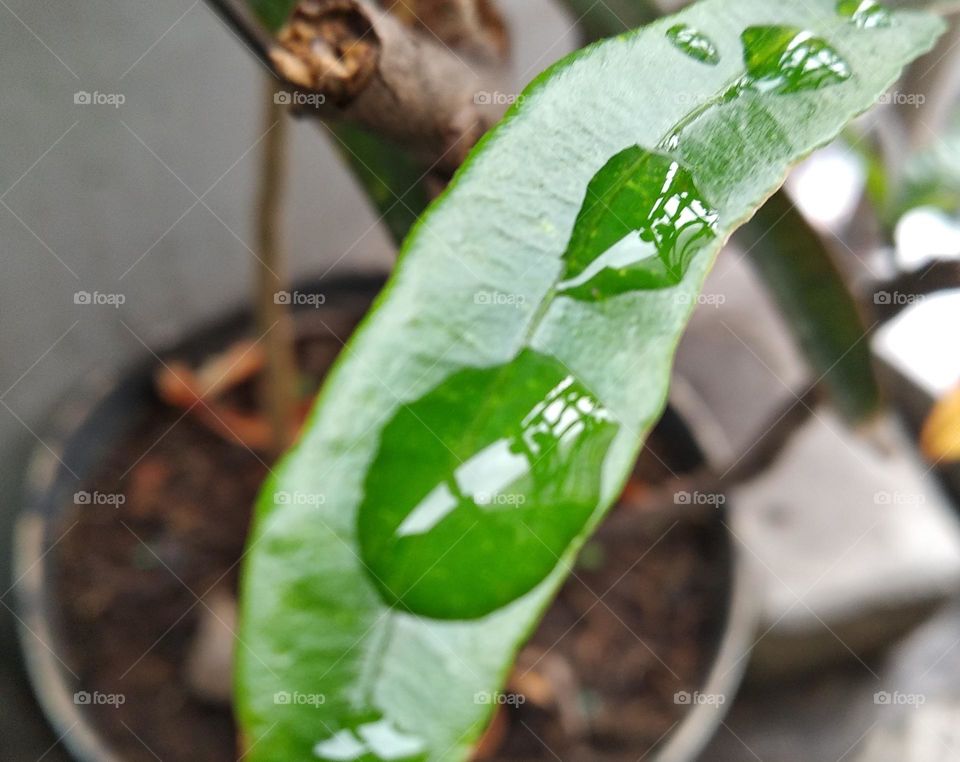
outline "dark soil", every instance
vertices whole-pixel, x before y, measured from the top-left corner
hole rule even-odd
[[[53,550],[55,596],[71,665],[87,691],[125,696],[122,706],[90,705],[90,717],[124,760],[178,762],[235,760],[235,729],[229,706],[206,702],[193,693],[184,678],[185,657],[203,608],[196,598],[218,589],[234,590],[252,504],[268,468],[256,456],[156,401],[146,408],[139,422],[108,456],[82,490],[125,496],[123,504],[69,506],[62,529],[73,526]],[[493,760],[635,761],[669,732],[689,708],[674,702],[675,692],[697,690],[714,656],[725,613],[728,566],[725,540],[716,517],[652,523],[630,506],[649,484],[666,481],[669,475],[654,456],[641,456],[630,499],[617,508],[618,531],[603,533],[583,552],[580,564],[524,652],[509,690],[525,696],[522,707],[504,707],[486,743]],[[322,330],[311,330],[300,351],[309,386],[316,387],[341,344]],[[668,435],[654,433],[651,446],[677,470],[687,465]],[[251,388],[237,390],[234,403],[251,407],[255,394]],[[344,337],[354,321],[339,320],[337,332]]]
[[[509,701],[512,690],[527,700],[518,706],[508,702],[502,711],[509,729],[500,750],[489,758],[501,762],[529,762],[561,759],[565,762],[635,762],[665,739],[690,708],[674,699],[677,692],[694,693],[703,683],[722,633],[724,596],[727,589],[727,545],[716,518],[689,518],[648,529],[648,520],[622,521],[629,508],[621,504],[610,518],[618,521],[618,532],[603,532],[585,549],[576,568],[521,656],[504,701]],[[547,701],[533,701],[545,682],[551,683]]]

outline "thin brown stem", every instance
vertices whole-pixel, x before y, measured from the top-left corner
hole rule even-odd
[[[279,453],[292,443],[296,429],[297,389],[297,366],[294,347],[294,323],[282,291],[286,285],[286,264],[281,239],[280,222],[285,175],[288,117],[284,108],[275,102],[273,86],[268,83],[264,103],[266,132],[261,167],[261,179],[257,203],[257,240],[260,257],[256,267],[256,289],[255,310],[258,335],[263,336],[266,358],[265,372],[261,386],[262,404],[271,426],[274,452]]]

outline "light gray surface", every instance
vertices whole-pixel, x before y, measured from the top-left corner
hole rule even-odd
[[[960,530],[950,507],[929,468],[910,453],[910,442],[893,420],[885,419],[875,424],[873,439],[852,434],[830,410],[820,406],[795,435],[775,464],[755,481],[733,491],[731,498],[739,511],[738,536],[764,572],[766,588],[763,605],[763,625],[796,635],[856,620],[868,610],[894,610],[900,605],[945,597],[960,587]],[[847,644],[857,651],[857,642]]]
[[[676,362],[677,372],[695,387],[723,428],[734,452],[748,453],[765,430],[783,411],[784,406],[806,391],[810,374],[784,322],[744,253],[734,245],[729,245],[722,253],[704,288],[703,304],[696,311],[680,345]]]
[[[262,132],[260,108],[265,73],[203,3],[62,5],[15,2],[0,29],[0,60],[7,77],[3,97],[0,161],[0,185],[7,190],[0,216],[5,275],[0,285],[4,319],[0,339],[0,388],[7,390],[25,370],[30,372],[2,399],[12,409],[0,417],[0,442],[22,435],[13,412],[34,428],[44,410],[71,380],[95,365],[117,367],[145,351],[131,331],[153,346],[169,340],[197,321],[212,316],[246,296],[252,270],[250,213],[258,155],[255,146]],[[346,263],[355,268],[389,261],[386,240],[379,230],[363,236],[374,220],[315,125],[295,124],[291,152],[295,158],[286,217],[289,249],[296,273],[321,270],[350,249]],[[73,304],[77,290],[124,294],[122,309]],[[73,104],[75,91],[122,93],[127,102],[121,107]],[[42,43],[12,16],[12,10],[37,34]],[[194,202],[216,183],[201,205]]]

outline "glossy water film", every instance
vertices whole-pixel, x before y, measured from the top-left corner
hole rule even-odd
[[[720,61],[719,51],[711,39],[701,32],[686,24],[680,23],[668,29],[667,35],[673,45],[687,55],[701,62],[716,66]]]
[[[766,93],[785,94],[816,90],[848,80],[852,75],[848,64],[838,52],[825,40],[809,31],[787,26],[753,26],[745,30],[742,35],[747,73],[739,87]]]
[[[600,401],[557,360],[526,349],[514,361],[499,367],[461,371],[412,404],[402,406],[385,428],[376,459],[368,473],[357,525],[363,561],[386,602],[417,614],[444,619],[474,619],[496,610],[534,588],[550,571],[599,505],[603,463],[618,427]],[[465,419],[464,407],[473,409]]]
[[[887,8],[875,0],[840,0],[837,6],[837,10],[840,15],[850,19],[858,26],[865,29],[887,27],[893,25],[893,15]]]
[[[690,171],[668,155],[633,146],[614,156],[591,180],[564,256],[565,272],[557,290],[560,294],[582,300],[595,301],[632,291],[664,288],[677,285],[683,278],[694,255],[716,237],[718,213],[700,192]]]

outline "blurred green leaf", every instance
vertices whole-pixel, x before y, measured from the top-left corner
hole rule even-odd
[[[564,0],[583,31],[588,41],[592,41],[621,34],[649,23],[658,18],[661,14],[653,0],[606,0],[599,2],[592,0]]]
[[[339,123],[327,125],[334,138],[333,143],[352,169],[357,180],[365,190],[369,199],[398,245],[405,237],[429,204],[430,199],[425,186],[425,174],[421,166],[417,163],[401,148],[354,125]]]
[[[855,299],[847,287],[819,233],[813,229],[784,192],[780,190],[759,210],[751,223],[739,231],[737,238],[762,277],[787,321],[814,372],[840,412],[853,421],[861,420],[878,409],[880,397],[874,374],[866,326]]]
[[[901,183],[895,191],[893,205],[887,217],[891,227],[909,210],[922,206],[932,206],[952,214],[960,213],[960,119],[955,119],[947,132],[933,140],[928,147],[909,157],[906,162]]]

